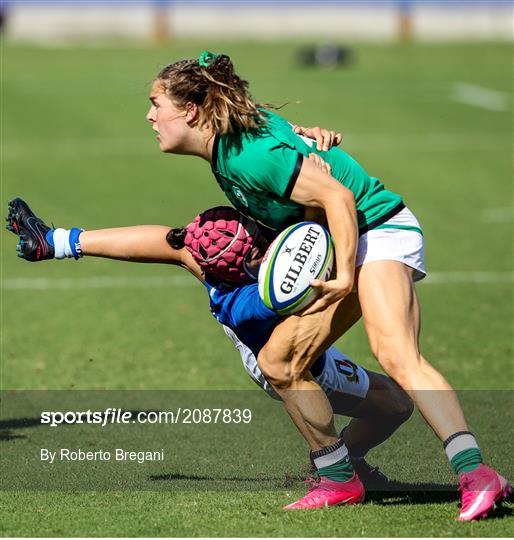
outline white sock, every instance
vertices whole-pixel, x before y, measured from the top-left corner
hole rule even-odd
[[[53,233],[53,238],[55,254],[55,259],[61,259],[68,258],[73,256],[70,245],[69,239],[71,231],[66,229],[60,228],[56,228]]]
[[[451,461],[459,452],[473,448],[480,449],[475,438],[471,433],[467,432],[462,432],[456,435],[458,436],[449,439],[444,445],[444,449],[449,461]]]

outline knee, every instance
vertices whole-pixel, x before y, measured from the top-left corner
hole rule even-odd
[[[407,421],[411,416],[414,410],[414,403],[407,393],[402,388],[396,387],[394,394],[394,399],[391,400],[388,405],[388,412],[398,425],[400,425]]]
[[[373,374],[372,385],[372,394],[376,395],[379,401],[375,402],[377,411],[373,411],[373,415],[381,418],[390,425],[392,423],[398,426],[402,424],[408,420],[412,414],[414,409],[414,403],[406,391],[396,382],[392,378],[377,374]]]
[[[301,374],[295,369],[293,363],[289,361],[284,361],[276,362],[273,358],[264,348],[258,355],[258,365],[262,373],[269,383],[277,390],[285,390],[291,388],[294,384],[294,382],[301,378]]]
[[[420,372],[424,369],[424,365],[426,362],[418,351],[414,348],[409,351],[401,347],[380,348],[375,356],[386,373],[402,388],[410,388]]]

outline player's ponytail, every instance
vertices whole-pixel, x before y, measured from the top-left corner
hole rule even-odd
[[[166,240],[169,245],[174,249],[181,249],[185,247],[185,242],[186,232],[187,232],[185,228],[174,228],[169,231],[166,236]]]
[[[158,74],[156,79],[162,82],[165,92],[177,106],[184,108],[188,102],[193,102],[199,106],[198,126],[211,128],[217,133],[221,134],[246,132],[259,129],[265,125],[265,118],[256,104],[248,90],[248,82],[242,79],[235,73],[233,64],[229,57],[223,54],[219,55],[204,51],[198,59],[182,60],[169,65]]]

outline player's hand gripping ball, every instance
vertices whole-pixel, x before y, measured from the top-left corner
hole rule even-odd
[[[314,301],[318,293],[310,285],[310,281],[314,279],[327,280],[332,272],[334,257],[334,252],[332,240],[327,230],[316,222],[303,222],[289,227],[278,235],[269,247],[260,267],[258,280],[260,296],[266,306],[278,313],[284,315],[295,313],[305,308]]]

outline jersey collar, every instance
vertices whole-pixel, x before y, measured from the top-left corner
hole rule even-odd
[[[212,148],[211,167],[213,171],[217,171],[218,169],[218,159],[219,147],[220,137],[219,133],[216,133],[214,139]]]

